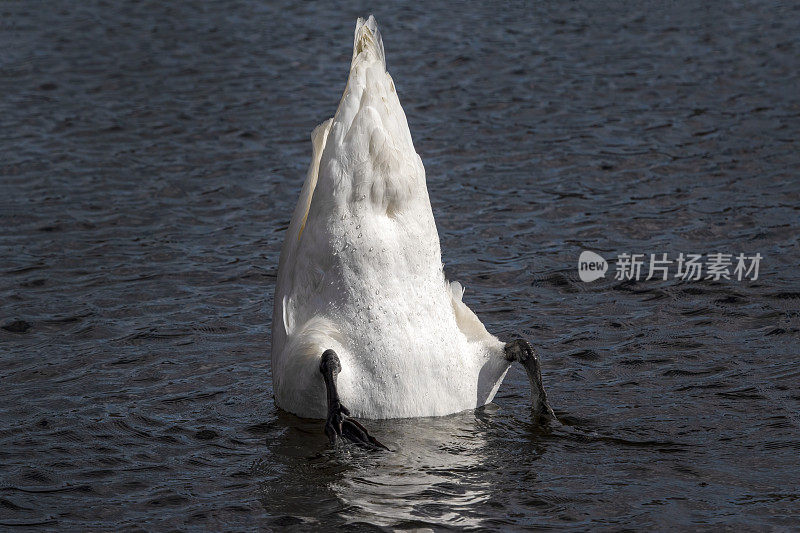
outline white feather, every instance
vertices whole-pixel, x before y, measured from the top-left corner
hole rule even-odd
[[[373,16],[357,23],[349,79],[335,116],[316,128],[312,136],[313,154],[309,171],[287,233],[280,260],[274,314],[272,342],[272,369],[276,404],[300,416],[324,417],[326,413],[324,386],[318,367],[321,353],[330,347],[338,353],[342,368],[338,378],[339,396],[355,417],[380,418],[442,415],[476,407],[491,401],[510,364],[503,357],[503,343],[489,333],[472,311],[461,300],[464,291],[458,283],[448,284],[443,274],[439,241],[427,191],[423,164],[415,151],[408,125],[391,77],[386,71],[383,42]]]

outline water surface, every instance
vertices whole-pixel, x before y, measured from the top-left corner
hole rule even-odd
[[[0,8],[0,172],[3,188],[0,210],[0,402],[0,526],[58,530],[177,529],[453,528],[550,527],[574,529],[723,528],[763,529],[796,526],[800,507],[800,400],[797,358],[800,327],[798,135],[800,131],[800,10],[795,3],[544,3],[501,7],[389,5],[351,7],[241,1],[220,3],[94,2],[5,2]],[[382,27],[388,62],[426,169],[447,275],[466,285],[465,300],[499,337],[525,334],[539,350],[552,403],[565,425],[544,430],[531,425],[525,374],[514,367],[492,406],[443,418],[371,422],[369,428],[396,451],[385,455],[327,446],[320,424],[277,411],[271,393],[269,330],[279,248],[308,164],[311,129],[334,112],[346,79],[354,21],[372,9]],[[612,258],[619,253],[760,253],[764,256],[758,281],[579,281],[575,262],[584,248]]]

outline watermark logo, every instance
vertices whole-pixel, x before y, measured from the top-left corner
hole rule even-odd
[[[579,261],[579,273],[580,279],[584,282],[591,282],[605,276],[605,274],[608,269],[608,263],[603,257],[591,251],[585,250],[580,254]]]
[[[759,252],[753,255],[720,253],[700,254],[683,252],[671,260],[668,254],[619,253],[616,257],[614,280],[646,280],[659,279],[665,281],[672,277],[678,279],[691,281],[706,280],[719,281],[723,279],[740,281],[745,280],[756,281],[759,276],[760,263],[763,258]],[[579,255],[579,277],[584,282],[590,282],[605,276],[609,264],[604,258],[593,252],[586,250]],[[649,255],[649,261],[645,260]]]

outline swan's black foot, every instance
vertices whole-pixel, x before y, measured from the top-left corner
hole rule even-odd
[[[541,372],[541,365],[538,357],[530,343],[522,339],[517,339],[506,344],[504,349],[506,359],[513,362],[519,362],[524,366],[530,382],[532,391],[532,405],[534,414],[534,418],[536,422],[543,425],[556,418],[554,413],[549,404],[545,390],[543,386]]]
[[[389,449],[370,435],[364,426],[349,416],[349,410],[340,403],[336,386],[336,377],[341,369],[339,359],[335,351],[328,349],[323,353],[320,363],[320,371],[323,375],[327,390],[328,412],[327,419],[323,429],[331,444],[335,444],[337,437],[344,437],[348,440],[360,446],[372,449]]]
[[[331,444],[335,444],[337,437],[343,437],[357,445],[368,448],[378,448],[388,450],[388,448],[370,435],[365,427],[357,421],[349,416],[349,411],[338,402],[329,409],[328,416],[325,424],[324,431],[330,440]]]

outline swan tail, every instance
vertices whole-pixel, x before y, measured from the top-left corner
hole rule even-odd
[[[374,17],[371,14],[366,21],[362,18],[357,19],[354,37],[354,45],[351,69],[358,59],[371,57],[379,61],[385,67],[386,66],[384,49],[381,35]]]

